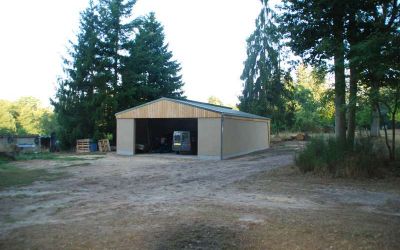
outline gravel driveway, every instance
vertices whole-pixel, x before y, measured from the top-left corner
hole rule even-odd
[[[29,186],[0,190],[0,249],[22,249],[29,248],[52,249],[56,248],[75,249],[99,248],[148,249],[228,249],[241,248],[260,249],[271,248],[275,249],[294,248],[304,249],[319,248],[349,248],[374,249],[379,248],[396,249],[400,238],[400,189],[398,180],[377,180],[345,181],[302,175],[293,167],[294,151],[299,145],[287,143],[261,153],[235,159],[220,161],[200,160],[194,157],[170,155],[138,155],[134,157],[124,157],[109,154],[102,158],[88,161],[82,155],[82,164],[40,160],[19,163],[22,168],[45,168],[51,171],[67,171],[68,177],[50,182],[37,182]]]

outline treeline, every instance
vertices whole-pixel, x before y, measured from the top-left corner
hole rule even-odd
[[[59,84],[55,99],[51,101],[54,106],[60,128],[58,134],[62,147],[71,147],[77,138],[104,138],[115,139],[115,113],[122,110],[162,97],[182,98],[182,83],[179,63],[175,61],[165,42],[163,27],[156,19],[154,13],[138,18],[132,18],[135,0],[100,0],[96,1],[90,1],[89,6],[81,13],[80,28],[77,37],[77,41],[71,44],[69,55],[64,61],[65,75],[59,79]]]
[[[33,97],[22,97],[15,101],[0,100],[0,135],[49,135],[57,130],[57,123],[53,111],[49,108],[43,107],[40,101]]]
[[[247,58],[242,76],[244,88],[240,101],[240,109],[262,115],[271,115],[275,130],[295,128],[303,120],[326,121],[326,125],[332,124],[340,145],[353,145],[357,123],[365,127],[366,119],[370,118],[369,123],[374,125],[371,132],[376,134],[381,126],[385,128],[386,143],[390,153],[390,159],[394,159],[395,147],[395,133],[393,132],[390,145],[385,126],[389,123],[392,128],[396,127],[398,120],[400,93],[400,25],[399,2],[391,0],[366,0],[362,1],[354,0],[284,0],[277,8],[277,12],[270,8],[267,0],[261,0],[263,7],[256,21],[256,28],[247,41]],[[293,81],[291,72],[299,61],[312,67],[315,86],[328,74],[333,75],[333,85],[331,89],[325,89],[321,94],[311,86],[302,90],[299,77]],[[334,115],[330,108],[334,104]],[[300,60],[292,60],[297,56]]]

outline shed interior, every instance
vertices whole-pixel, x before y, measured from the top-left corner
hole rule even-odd
[[[190,154],[197,155],[198,127],[198,123],[196,118],[155,118],[147,119],[137,118],[135,121],[135,153],[172,153],[173,133],[175,131],[190,131],[191,137],[191,141],[192,149]]]

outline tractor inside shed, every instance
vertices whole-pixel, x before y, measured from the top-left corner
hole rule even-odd
[[[155,118],[147,119],[137,118],[135,121],[135,153],[172,153],[173,135],[175,131],[190,131],[190,137],[191,151],[181,152],[181,153],[197,155],[198,127],[197,119],[191,118]]]

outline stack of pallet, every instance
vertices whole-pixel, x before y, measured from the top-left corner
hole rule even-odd
[[[76,142],[76,152],[79,153],[86,153],[90,152],[90,139],[78,139]]]
[[[101,139],[103,140],[98,140],[98,145],[100,153],[101,152],[109,152],[111,151],[110,144],[108,139]]]

